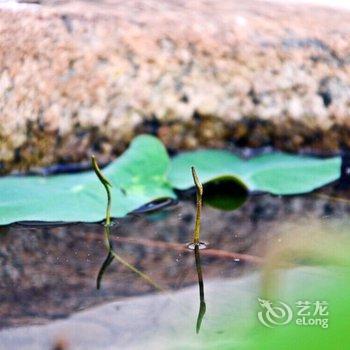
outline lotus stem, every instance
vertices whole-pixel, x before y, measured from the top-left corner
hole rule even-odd
[[[195,168],[192,165],[191,169],[194,182],[196,189],[196,215],[194,232],[193,239],[193,244],[195,245],[199,245],[200,243],[200,229],[201,213],[202,201],[203,191],[203,187],[197,175]]]
[[[114,251],[112,242],[110,238],[111,216],[111,210],[112,198],[110,190],[111,184],[101,171],[98,165],[94,156],[92,156],[92,165],[95,172],[98,178],[104,187],[106,191],[107,195],[107,201],[106,214],[104,228],[105,241],[105,245],[108,251],[108,254],[99,271],[97,278],[97,289],[100,289],[102,278],[104,273],[108,267],[112,262],[115,259],[121,263],[136,274],[143,279],[148,283],[158,290],[162,290],[164,289],[155,282],[148,276],[129,263],[120,256]]]
[[[106,212],[105,225],[110,227],[111,223],[111,213],[110,215],[111,207],[111,200],[112,202],[111,196],[110,187],[112,187],[111,183],[108,180],[102,173],[98,165],[94,156],[92,156],[92,165],[95,172],[100,181],[104,187],[106,191],[107,195],[107,205]]]

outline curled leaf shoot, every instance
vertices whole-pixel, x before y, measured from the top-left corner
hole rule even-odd
[[[193,166],[191,167],[192,175],[196,189],[196,215],[194,232],[193,239],[193,244],[195,245],[199,245],[200,243],[200,231],[201,211],[202,205],[203,187],[197,175],[195,168]]]
[[[111,218],[111,212],[112,198],[110,190],[111,184],[108,179],[104,176],[99,167],[94,156],[92,156],[92,165],[95,172],[98,178],[106,190],[107,198],[106,216],[105,219],[104,227],[105,245],[108,251],[107,256],[102,265],[99,271],[97,278],[97,289],[100,289],[103,275],[111,263],[115,259],[132,271],[151,285],[158,290],[163,290],[163,288],[155,282],[147,275],[142,272],[132,265],[125,260],[114,251],[112,242],[110,238]]]

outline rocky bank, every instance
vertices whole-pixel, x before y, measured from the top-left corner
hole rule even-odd
[[[152,0],[106,0],[98,2],[33,1],[29,4],[10,1],[0,3],[0,171],[26,170],[59,162],[78,162],[87,160],[93,152],[106,162],[121,152],[135,135],[143,132],[157,134],[170,149],[193,148],[200,146],[221,147],[229,142],[239,146],[255,147],[269,145],[286,150],[306,149],[327,152],[336,152],[350,145],[350,120],[349,116],[350,94],[350,12],[318,7],[270,3],[258,1],[170,0],[166,1]]]

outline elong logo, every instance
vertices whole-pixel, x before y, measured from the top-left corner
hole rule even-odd
[[[259,304],[262,310],[258,312],[258,319],[260,323],[269,328],[272,328],[276,326],[281,326],[289,324],[293,319],[293,315],[295,315],[295,324],[299,326],[319,326],[324,329],[328,328],[328,317],[329,313],[328,308],[328,303],[325,301],[320,301],[318,300],[313,302],[306,300],[300,300],[295,303],[297,310],[293,313],[292,307],[286,303],[281,301],[274,301],[258,298]]]

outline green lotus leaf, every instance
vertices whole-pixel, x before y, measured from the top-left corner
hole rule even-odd
[[[105,191],[93,171],[72,174],[48,176],[8,176],[0,178],[0,226],[20,221],[71,222],[81,221],[86,222],[102,221],[105,216],[106,196]],[[176,198],[170,186],[166,177],[170,161],[166,150],[161,142],[152,136],[143,135],[134,139],[127,151],[115,161],[102,170],[112,184],[112,209],[111,213],[113,217],[121,217],[151,201],[164,198]]]
[[[195,167],[202,183],[206,183],[220,180],[222,177],[226,182],[229,178],[238,185],[251,191],[262,191],[277,195],[286,195],[306,193],[334,181],[340,177],[341,157],[336,157],[325,159],[281,153],[272,153],[259,156],[249,160],[243,160],[227,151],[219,150],[197,150],[199,151],[187,152],[178,155],[172,159],[169,175],[169,180],[173,187],[180,190],[184,190],[193,186],[193,181],[189,170],[191,166]]]
[[[201,182],[206,185],[207,203],[221,209],[234,210],[245,202],[249,191],[263,191],[278,195],[297,194],[309,192],[339,178],[341,162],[340,157],[324,159],[279,153],[272,153],[256,157],[247,161],[243,160],[229,152],[221,150],[202,150],[182,153],[170,160],[164,146],[156,137],[143,135],[134,139],[129,148],[122,156],[103,169],[103,173],[112,184],[112,209],[111,213],[113,217],[122,217],[131,212],[152,201],[167,198],[177,198],[172,188],[184,190],[194,186],[190,169],[192,165],[196,168]],[[105,215],[106,194],[93,171],[83,173],[48,176],[8,176],[0,178],[0,226],[20,221],[67,222],[92,222],[101,221]]]

